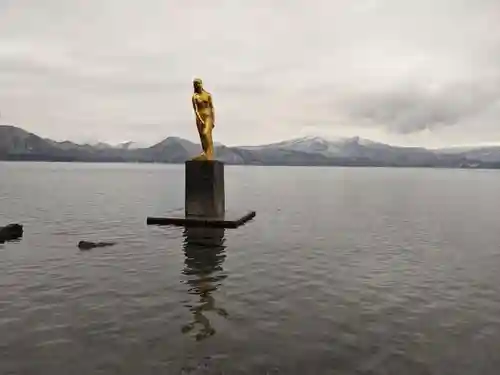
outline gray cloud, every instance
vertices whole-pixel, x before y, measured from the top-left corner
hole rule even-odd
[[[310,133],[332,136],[356,135],[406,143],[464,143],[500,140],[499,116],[500,50],[500,3],[496,0],[362,0],[354,2],[346,0],[284,0],[241,2],[219,0],[203,3],[192,0],[145,0],[140,2],[129,0],[0,0],[0,108],[4,122],[12,122],[45,136],[62,139],[154,142],[168,135],[197,139],[190,106],[191,78],[201,76],[214,96],[218,122],[216,140],[229,144],[269,142]]]
[[[454,84],[448,85],[442,88],[407,87],[401,86],[396,88],[392,91],[376,92],[364,95],[359,94],[352,101],[347,103],[348,113],[354,121],[365,124],[385,127],[389,131],[404,134],[412,133],[424,130],[432,130],[438,127],[454,126],[477,116],[491,108],[500,101],[500,78],[489,82],[478,82]]]

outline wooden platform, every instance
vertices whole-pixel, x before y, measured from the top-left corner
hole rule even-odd
[[[228,212],[221,218],[212,218],[191,216],[187,217],[184,215],[184,211],[180,211],[179,213],[175,213],[168,217],[147,217],[147,225],[166,225],[190,227],[203,227],[226,228],[237,228],[245,224],[256,216],[256,211],[250,211],[244,214],[240,214],[232,212]]]

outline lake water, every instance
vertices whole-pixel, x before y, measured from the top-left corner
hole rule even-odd
[[[96,375],[101,374],[446,374],[498,374],[500,367],[500,171],[415,169],[226,167],[226,199],[229,210],[257,210],[256,218],[243,227],[223,231],[145,226],[146,216],[160,216],[184,206],[184,174],[183,165],[24,163],[0,163],[0,225],[18,221],[26,227],[22,240],[0,244],[0,374]],[[76,247],[79,240],[116,241],[116,246],[83,251]]]

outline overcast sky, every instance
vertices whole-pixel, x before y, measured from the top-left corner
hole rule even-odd
[[[215,140],[230,145],[263,143],[309,135],[332,137],[358,136],[391,143],[429,146],[500,143],[500,0],[209,0],[0,0],[0,123],[15,124],[40,135],[60,140],[118,142],[128,140],[153,143],[171,135],[198,140],[190,100],[193,77],[202,77],[206,90],[212,93],[216,110]]]

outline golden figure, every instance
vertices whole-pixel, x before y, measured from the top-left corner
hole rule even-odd
[[[214,156],[214,149],[212,135],[213,128],[215,127],[215,113],[211,94],[204,90],[202,80],[196,77],[193,82],[194,92],[192,98],[192,103],[196,119],[196,123],[203,151],[199,156],[192,159],[195,160],[213,160]]]

